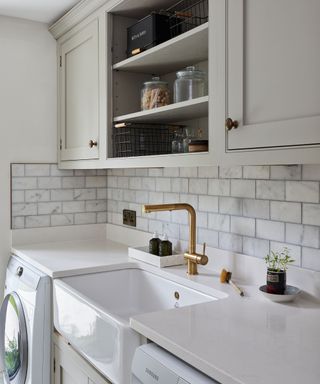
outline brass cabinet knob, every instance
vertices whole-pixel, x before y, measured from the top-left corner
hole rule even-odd
[[[238,128],[239,124],[237,120],[232,120],[231,118],[227,118],[225,124],[226,129],[229,131],[233,129],[233,128],[236,129]]]
[[[96,142],[98,141],[92,140],[89,141],[89,146],[90,148],[97,147],[98,143]]]

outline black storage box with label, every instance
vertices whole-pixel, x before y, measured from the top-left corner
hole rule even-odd
[[[135,24],[131,26],[127,29],[127,56],[130,57],[141,52],[153,47],[161,43],[170,39],[170,34],[169,17],[166,15],[154,12],[139,21]]]

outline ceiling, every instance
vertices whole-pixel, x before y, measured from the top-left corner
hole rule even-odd
[[[74,5],[80,1],[78,0],[0,0],[0,15],[8,16],[32,20],[45,23],[52,23],[69,10]]]

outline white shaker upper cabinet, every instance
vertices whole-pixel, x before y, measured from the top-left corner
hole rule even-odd
[[[320,162],[320,21],[320,0],[229,0],[219,7],[226,13],[225,48],[223,53],[225,58],[225,119],[230,119],[224,132],[225,145],[223,158],[233,158],[238,163],[305,163]]]
[[[98,29],[98,19],[94,19],[80,30],[75,33],[71,32],[65,35],[59,45],[60,60],[59,81],[60,125],[60,160],[99,159],[99,145],[98,141],[99,133],[99,52]]]

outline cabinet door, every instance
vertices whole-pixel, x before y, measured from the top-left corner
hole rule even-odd
[[[54,380],[54,384],[89,384],[89,378],[80,370],[78,365],[73,361],[71,357],[63,351],[55,347],[55,365]]]
[[[233,151],[251,149],[282,148],[320,146],[320,46],[319,42],[320,30],[320,0],[230,0],[226,2],[227,33],[226,40],[226,75],[227,79],[226,92],[226,117],[239,121],[239,127],[226,132],[226,150]]]
[[[59,46],[60,52],[60,78],[59,91],[60,113],[60,160],[98,159],[99,155],[98,146],[93,144],[97,144],[99,135],[99,53],[98,30],[98,19],[95,19],[74,34],[69,33],[70,37],[64,40]]]

